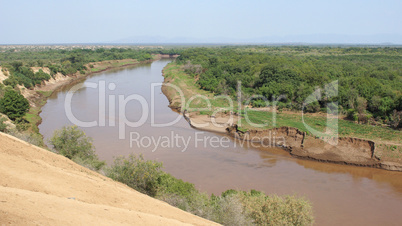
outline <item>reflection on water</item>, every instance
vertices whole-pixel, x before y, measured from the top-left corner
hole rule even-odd
[[[402,222],[402,216],[399,212],[402,208],[402,173],[369,168],[347,166],[301,160],[290,157],[286,151],[278,148],[242,148],[238,141],[221,135],[192,129],[182,117],[174,126],[158,128],[151,126],[151,121],[149,116],[147,120],[140,128],[125,128],[126,139],[120,140],[118,136],[118,127],[106,127],[83,128],[88,135],[94,138],[95,147],[100,158],[111,164],[114,156],[142,153],[146,159],[162,161],[166,171],[177,177],[195,184],[202,191],[218,194],[225,190],[232,188],[246,190],[252,189],[261,190],[269,194],[295,194],[305,196],[312,201],[317,223],[328,225],[346,224],[351,225],[362,225],[393,224]],[[162,60],[150,64],[102,73],[87,79],[82,85],[104,81],[107,85],[114,82],[116,90],[107,90],[108,95],[114,97],[117,103],[118,95],[128,96],[134,94],[139,94],[149,101],[151,97],[150,84],[154,82],[164,82],[160,72],[170,60]],[[41,115],[43,122],[39,127],[46,140],[54,130],[70,124],[64,111],[64,101],[67,88],[52,96],[43,108]],[[73,95],[72,106],[74,116],[83,121],[98,120],[99,99],[98,90],[91,88],[83,88]],[[169,108],[167,99],[161,92],[159,87],[155,92],[155,115],[156,123],[165,123],[173,120],[180,116]],[[125,111],[128,120],[133,121],[140,119],[142,106],[137,101],[132,101],[127,104]],[[151,138],[156,139],[164,137],[171,140],[179,140],[173,145],[160,146],[155,147]],[[108,101],[105,109],[106,125],[113,121],[118,125],[118,114],[113,115],[109,110]],[[225,139],[227,147],[214,147],[203,142],[213,139]],[[137,142],[129,139],[132,134],[138,134]],[[184,141],[188,142],[188,147],[184,146]]]

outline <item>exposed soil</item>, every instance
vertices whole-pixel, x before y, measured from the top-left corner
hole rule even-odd
[[[214,223],[193,215],[136,191],[125,185],[83,167],[62,156],[29,144],[6,134],[0,132],[0,225],[10,224],[27,225],[35,224],[56,225],[64,224],[77,225],[177,225],[191,224],[196,225],[213,225]]]
[[[3,72],[3,68],[1,66],[0,68],[0,81],[2,84],[3,80],[4,80],[8,78],[8,72],[6,71],[7,72]]]

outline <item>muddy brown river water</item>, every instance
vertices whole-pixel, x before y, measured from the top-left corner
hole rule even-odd
[[[151,83],[163,83],[162,68],[172,60],[166,59],[148,64],[105,72],[94,75],[75,86],[77,90],[71,98],[71,112],[75,119],[84,122],[95,122],[99,125],[92,127],[81,127],[87,134],[93,138],[97,153],[102,160],[112,163],[114,156],[142,153],[145,158],[163,162],[164,170],[181,179],[195,184],[197,188],[208,193],[220,194],[221,192],[232,188],[246,190],[254,189],[263,191],[268,194],[276,194],[280,195],[293,194],[304,196],[312,202],[317,225],[402,225],[402,173],[376,169],[323,163],[292,158],[283,150],[276,148],[259,149],[242,147],[240,143],[222,135],[192,129],[182,117],[168,107],[168,100],[161,92],[159,84],[151,93]],[[44,121],[38,128],[46,140],[51,136],[54,130],[73,123],[69,120],[65,103],[67,92],[71,87],[66,87],[49,98],[40,115]],[[124,117],[133,122],[144,120],[140,127],[125,126],[123,131],[119,125]],[[148,109],[153,111],[155,125],[179,120],[172,125],[165,127],[155,127],[152,123],[151,113],[143,112]],[[106,100],[99,92],[103,86],[106,92]],[[154,99],[154,109],[151,108],[151,99]],[[125,135],[125,139],[119,139],[119,135]],[[135,100],[128,101],[129,96]],[[119,98],[127,102],[125,105]]]

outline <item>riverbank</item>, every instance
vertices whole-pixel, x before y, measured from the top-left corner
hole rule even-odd
[[[182,113],[191,126],[198,129],[226,133],[238,139],[250,142],[261,141],[266,137],[270,137],[273,133],[277,137],[283,137],[283,139],[272,139],[269,141],[271,146],[279,146],[290,153],[294,157],[324,162],[377,168],[396,171],[402,171],[402,146],[399,140],[402,135],[399,131],[388,131],[396,133],[389,140],[381,140],[381,136],[370,133],[366,133],[356,134],[363,137],[354,137],[342,136],[342,132],[347,130],[359,130],[368,126],[356,124],[339,119],[340,137],[331,141],[338,145],[332,145],[320,137],[310,135],[298,117],[294,114],[278,113],[277,122],[278,127],[274,128],[256,128],[245,121],[241,112],[235,112],[224,110],[229,104],[216,99],[213,94],[200,89],[196,84],[196,79],[188,75],[182,70],[180,66],[173,63],[169,65],[165,68],[163,73],[165,78],[164,83],[175,85],[181,89],[181,94],[167,85],[162,88],[163,93],[167,96],[171,108]],[[269,122],[268,118],[272,117],[272,112],[256,111],[251,111],[250,117],[251,121],[262,122]],[[314,115],[305,115],[306,121],[314,123],[315,129],[319,130],[325,123],[326,118]],[[377,130],[377,134],[388,133],[387,129],[372,127],[370,131]],[[202,98],[193,98],[197,95],[201,95],[210,101],[211,106],[207,106]],[[201,110],[186,111],[188,107],[193,109],[210,107],[209,111]],[[183,95],[185,100],[187,104],[184,108],[181,104],[182,99],[180,95]],[[217,110],[222,113],[212,116],[212,112]],[[363,136],[370,136],[375,139],[368,139]],[[245,110],[244,106],[242,106],[240,111]],[[287,125],[290,125],[297,125],[299,128]],[[191,99],[190,107],[187,103]],[[237,123],[242,125],[241,129]]]
[[[18,86],[22,95],[30,102],[30,109],[24,118],[29,122],[30,126],[29,132],[41,135],[39,132],[38,126],[43,121],[40,117],[41,109],[46,103],[48,98],[54,93],[66,87],[80,82],[89,76],[109,70],[128,67],[152,62],[164,58],[178,57],[167,55],[158,54],[153,56],[153,59],[144,61],[138,61],[134,59],[117,60],[113,60],[98,62],[92,62],[85,65],[87,69],[84,74],[78,72],[68,75],[64,75],[60,73],[55,74],[52,78],[40,85],[36,86],[32,89],[27,89],[22,86]],[[31,69],[35,72],[42,70],[46,73],[50,74],[49,68],[43,67],[35,67]],[[4,77],[5,76],[1,76],[0,80]]]

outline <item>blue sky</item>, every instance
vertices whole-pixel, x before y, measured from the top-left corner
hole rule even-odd
[[[260,0],[238,1],[210,0],[171,0],[167,1],[157,0],[119,0],[111,1],[99,0],[75,1],[39,0],[35,1],[21,0],[0,0],[0,44],[32,44],[55,43],[92,43],[150,39],[183,40],[210,41],[223,40],[234,41],[268,41],[277,42],[281,41],[298,42],[348,42],[392,42],[402,44],[402,0],[329,0],[325,1],[311,0],[306,1],[302,0],[264,1]]]

